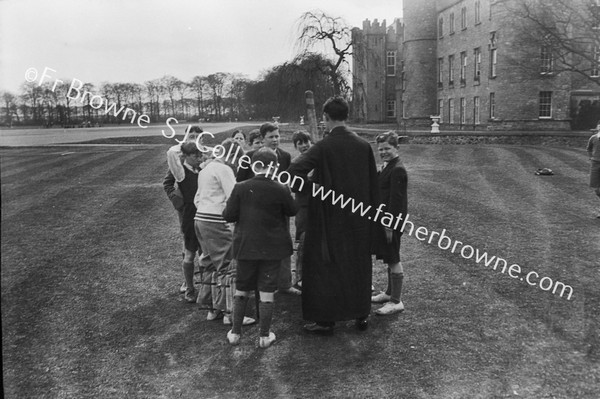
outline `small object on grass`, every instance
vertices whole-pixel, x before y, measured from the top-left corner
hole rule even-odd
[[[539,168],[541,169],[537,169],[537,172],[536,170],[535,175],[554,175],[553,171],[551,169],[547,168]]]

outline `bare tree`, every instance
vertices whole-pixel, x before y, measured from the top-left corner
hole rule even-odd
[[[334,86],[334,90],[336,94],[342,94],[348,89],[347,78],[349,67],[348,59],[352,54],[352,27],[345,22],[342,18],[329,16],[321,11],[312,11],[302,14],[297,23],[297,37],[296,46],[298,54],[297,57],[300,61],[313,53],[315,48],[322,46],[329,62],[329,73]]]
[[[232,116],[238,118],[245,114],[244,98],[246,90],[250,82],[249,80],[242,75],[238,74],[236,75],[232,75],[232,79],[229,88],[229,95],[231,102],[231,112]]]
[[[19,117],[17,112],[16,97],[15,95],[7,91],[0,92],[0,94],[4,107],[6,115],[6,123],[10,126],[12,126],[12,118],[15,114],[18,122],[20,122]]]
[[[162,85],[168,96],[170,100],[172,116],[175,116],[175,98],[174,100],[175,93],[179,84],[180,80],[174,77],[169,75],[165,75],[161,80]]]
[[[222,116],[222,108],[223,92],[226,81],[228,75],[222,72],[218,72],[207,77],[207,83],[210,88],[212,92],[213,100],[213,105],[215,113],[215,119],[220,120]]]
[[[204,107],[203,94],[205,89],[207,78],[202,76],[194,76],[189,84],[189,85],[196,95],[196,102],[198,117],[202,118],[204,114]]]
[[[551,74],[574,73],[584,80],[600,85],[599,73],[600,63],[600,2],[592,0],[502,0],[497,3],[497,7],[503,7],[507,18],[511,19],[511,25],[515,27],[515,45],[507,56],[512,64],[532,74]]]
[[[21,90],[25,99],[25,102],[30,102],[30,107],[32,111],[32,118],[35,123],[40,123],[42,114],[41,105],[43,91],[42,87],[35,82],[27,82],[22,85]]]
[[[183,119],[186,119],[187,117],[186,107],[185,96],[189,88],[188,84],[179,79],[175,79],[177,80],[174,83],[175,90],[176,90],[180,97],[180,107]]]

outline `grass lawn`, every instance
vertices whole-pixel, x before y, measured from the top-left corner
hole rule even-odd
[[[2,202],[1,281],[4,397],[97,398],[321,398],[600,398],[600,219],[593,219],[599,202],[587,186],[587,157],[583,149],[524,146],[403,145],[400,152],[409,174],[409,209],[411,222],[455,239],[520,265],[525,273],[533,271],[574,287],[570,301],[438,247],[405,235],[402,254],[405,271],[404,314],[387,317],[372,317],[370,329],[361,333],[354,329],[351,322],[338,324],[334,337],[314,337],[302,333],[301,298],[278,295],[273,328],[279,340],[268,350],[257,349],[258,326],[245,328],[241,346],[231,348],[224,337],[229,328],[220,323],[205,321],[206,313],[182,301],[177,289],[181,283],[180,258],[181,245],[176,215],[162,189],[162,179],[166,170],[165,150],[174,143],[161,141],[164,145],[64,147],[0,149]],[[375,286],[384,287],[385,270],[379,262],[374,267]],[[532,173],[543,166],[554,170],[555,176],[536,176]],[[282,146],[291,151],[289,141]]]

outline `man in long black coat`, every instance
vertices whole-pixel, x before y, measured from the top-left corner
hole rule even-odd
[[[348,116],[348,103],[340,97],[332,97],[322,107],[329,134],[292,162],[288,172],[292,175],[302,176],[305,182],[304,189],[310,191],[307,228],[305,238],[305,250],[302,301],[303,319],[316,322],[303,326],[307,331],[327,335],[333,333],[334,322],[355,319],[357,327],[362,330],[367,329],[370,307],[372,270],[371,249],[373,225],[372,212],[378,203],[378,183],[375,159],[370,145],[356,134],[347,129],[345,122]],[[311,181],[307,180],[306,175],[314,169]]]

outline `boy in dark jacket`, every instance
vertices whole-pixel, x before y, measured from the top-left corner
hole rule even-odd
[[[178,213],[181,229],[184,239],[184,256],[182,268],[185,280],[185,300],[190,303],[196,302],[197,293],[194,287],[194,260],[195,254],[200,248],[194,228],[194,218],[196,211],[194,200],[198,185],[198,173],[200,169],[200,165],[203,160],[203,154],[197,147],[195,142],[189,141],[181,144],[183,180],[177,181],[173,171],[169,170],[163,181],[163,187],[167,195]]]
[[[277,288],[278,277],[281,261],[292,254],[293,246],[287,223],[287,218],[295,215],[298,210],[289,189],[275,180],[270,174],[268,165],[277,163],[277,155],[272,149],[262,148],[252,155],[252,164],[257,176],[235,185],[223,212],[223,218],[229,222],[235,222],[233,249],[233,256],[237,261],[236,273],[237,277],[233,308],[233,328],[226,334],[230,344],[235,345],[239,344],[243,319],[250,293],[258,288],[260,299],[259,307],[260,321],[260,330],[259,347],[268,348],[276,339],[275,334],[270,331],[273,311],[274,293]]]

